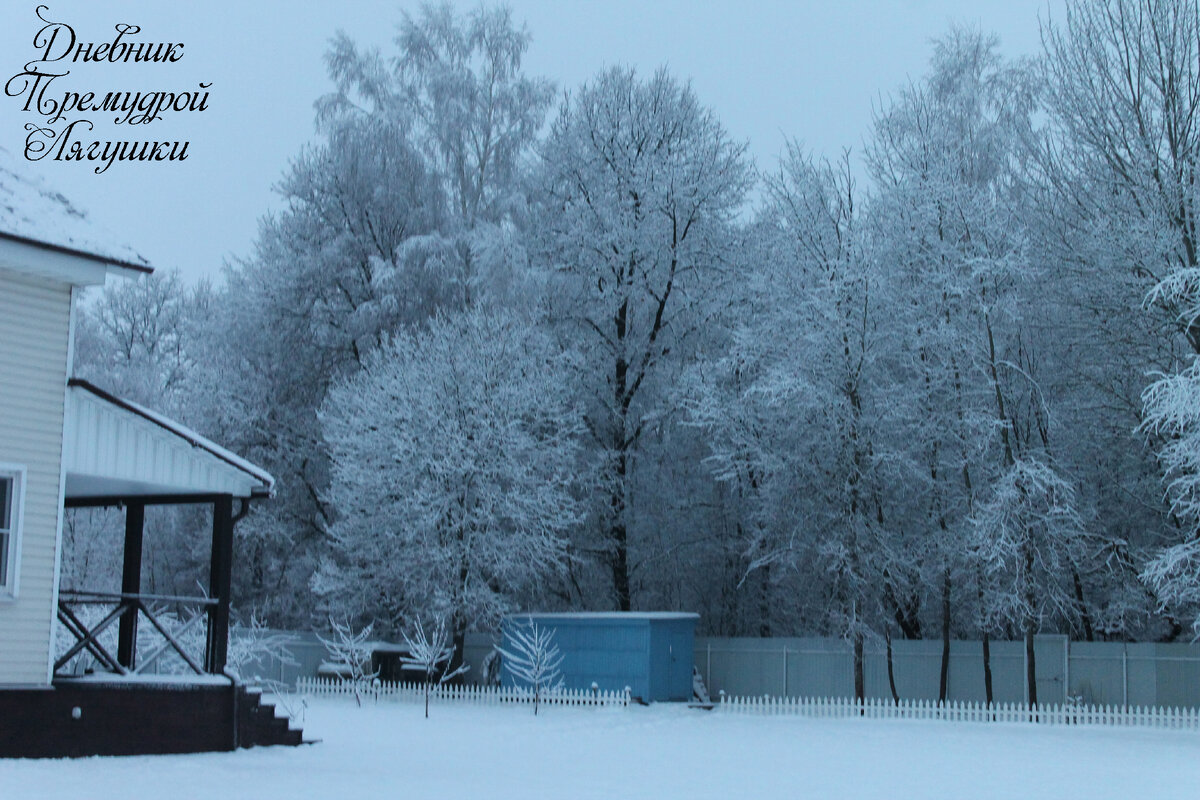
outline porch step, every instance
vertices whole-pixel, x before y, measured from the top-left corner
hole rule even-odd
[[[304,743],[302,730],[291,728],[291,719],[286,716],[278,716],[275,705],[264,702],[261,690],[255,687],[240,686],[235,690],[239,692],[239,746],[245,748],[257,746],[283,745],[296,746]]]

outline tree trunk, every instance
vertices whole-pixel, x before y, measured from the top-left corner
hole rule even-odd
[[[1031,709],[1035,709],[1038,703],[1036,677],[1035,653],[1034,648],[1034,624],[1032,619],[1027,620],[1025,633],[1026,677],[1028,684],[1028,702]]]
[[[943,571],[942,592],[942,606],[941,610],[942,622],[942,646],[939,687],[939,703],[943,704],[947,701],[950,652],[951,590],[951,576],[949,568]]]
[[[617,472],[610,500],[612,519],[610,527],[610,537],[613,549],[611,564],[616,605],[619,611],[631,611],[631,596],[628,563],[628,546],[627,529],[625,521],[627,456],[625,452],[620,452],[617,459]]]
[[[1094,632],[1090,615],[1087,608],[1080,576],[1077,569],[1072,566],[1072,574],[1075,598],[1079,608],[1079,612],[1083,629],[1085,640],[1089,642],[1094,641]]]
[[[895,705],[899,705],[899,697],[895,686],[893,660],[892,637],[891,639],[890,625],[885,629],[885,633],[887,670],[890,691]]]
[[[853,639],[853,663],[855,699],[861,702],[865,697],[864,662],[864,638],[862,633],[855,633]]]
[[[759,636],[763,638],[768,638],[771,636],[770,593],[770,564],[763,566],[760,571],[762,576],[762,582],[760,590]]]
[[[1028,610],[1024,626],[1024,632],[1026,659],[1026,677],[1028,685],[1028,700],[1031,710],[1037,706],[1037,694],[1034,643],[1034,636],[1036,625],[1036,620],[1033,610],[1035,608],[1036,592],[1033,579],[1034,551],[1027,531],[1024,549],[1024,561],[1025,567],[1024,584],[1024,600]]]
[[[448,663],[445,674],[453,673],[456,670],[464,663],[465,657],[465,624],[455,618],[454,631],[452,637],[453,650]]]
[[[977,601],[979,605],[983,660],[986,705],[991,706],[993,702],[992,674],[990,660],[990,633],[985,622],[985,601],[982,569],[977,567],[976,571],[977,591]]]
[[[982,647],[984,678],[985,696],[986,704],[990,707],[993,703],[993,694],[992,673],[990,661],[990,633],[985,629],[982,633]]]

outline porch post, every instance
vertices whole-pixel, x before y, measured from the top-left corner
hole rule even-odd
[[[125,534],[121,594],[139,594],[141,586],[141,575],[145,506],[139,503],[127,503],[125,510]],[[135,667],[138,614],[137,607],[131,607],[119,619],[118,636],[117,661],[121,666],[131,669]]]
[[[213,502],[213,527],[210,572],[210,598],[216,601],[216,605],[208,607],[208,631],[205,668],[210,674],[220,674],[226,666],[230,612],[230,597],[233,542],[233,499],[231,495],[222,495]]]

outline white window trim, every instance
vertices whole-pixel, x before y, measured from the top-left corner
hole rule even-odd
[[[11,578],[10,585],[0,589],[0,603],[11,602],[17,599],[19,590],[20,560],[22,549],[23,515],[25,503],[26,469],[24,465],[0,462],[0,476],[14,478],[13,503],[11,524],[9,569]]]

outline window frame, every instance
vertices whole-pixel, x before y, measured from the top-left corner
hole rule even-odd
[[[23,514],[25,502],[26,466],[19,464],[0,462],[0,478],[12,479],[13,483],[11,502],[8,552],[8,576],[1,576],[7,579],[4,586],[0,586],[0,604],[17,600],[19,589],[20,562],[23,527]]]

